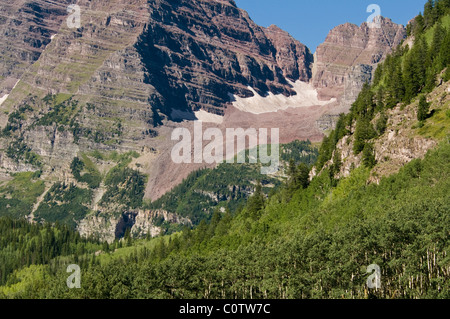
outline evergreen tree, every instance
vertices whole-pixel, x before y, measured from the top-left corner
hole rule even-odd
[[[412,28],[412,32],[415,38],[417,38],[421,36],[425,27],[425,22],[423,17],[422,14],[420,14],[415,18],[414,23]]]
[[[167,257],[167,249],[166,244],[164,238],[160,238],[159,242],[158,243],[155,248],[155,253],[158,259],[159,258],[161,260]],[[203,231],[202,234],[204,234]]]
[[[351,111],[357,117],[372,117],[375,108],[374,99],[374,95],[369,84],[366,82],[363,86],[363,87],[356,101],[353,103]]]
[[[247,205],[247,209],[251,217],[255,219],[259,216],[259,212],[263,209],[264,205],[264,195],[262,191],[262,188],[261,183],[258,179],[254,194],[250,197],[249,197]]]
[[[356,126],[354,137],[354,145],[353,150],[355,155],[357,155],[363,150],[367,140],[369,140],[375,137],[376,135],[375,131],[371,123],[368,119],[364,117],[358,120]]]
[[[318,170],[321,170],[327,161],[331,159],[332,153],[334,148],[333,143],[333,142],[330,135],[330,137],[326,136],[323,137],[322,143],[320,147],[319,154],[317,161],[316,166]]]
[[[303,164],[305,163],[301,163],[298,165],[297,172],[297,177],[296,177],[298,185],[304,189],[308,187],[309,183],[309,174],[310,170],[308,166],[309,165]]]
[[[446,33],[441,45],[439,53],[439,56],[437,60],[438,67],[438,71],[440,71],[446,68],[447,68],[446,74],[448,75],[449,73],[450,67],[449,69],[450,63],[450,49],[449,51],[450,45],[450,29],[445,31],[447,32]],[[444,76],[444,81],[449,81],[450,77],[446,76]]]
[[[427,69],[429,65],[429,60],[428,47],[425,39],[423,36],[419,39],[418,39],[408,55],[407,55],[405,59],[405,63],[403,75],[403,81],[401,81],[405,83],[405,88],[404,101],[408,103],[421,91],[424,86],[426,81]]]
[[[433,35],[433,40],[430,49],[429,53],[431,61],[435,60],[438,56],[441,50],[441,47],[443,42],[446,35],[446,31],[442,26],[442,25],[439,21],[435,26],[434,32]]]
[[[376,164],[375,154],[373,145],[370,143],[366,143],[363,150],[362,155],[362,159],[363,165],[367,167],[368,168],[373,168]]]
[[[348,131],[346,127],[347,117],[344,113],[339,114],[339,118],[336,124],[336,127],[333,133],[329,135],[331,136],[329,137],[333,136],[333,141],[334,147],[338,142],[338,141],[348,134]]]
[[[427,119],[428,114],[429,110],[429,103],[428,103],[425,95],[421,95],[418,107],[417,119],[420,121],[423,121]]]
[[[441,23],[437,23],[434,30],[433,39],[429,52],[429,56],[428,60],[430,64],[426,71],[426,78],[425,89],[428,93],[432,91],[436,85],[436,81],[437,75],[442,69],[442,62],[441,51],[443,43],[446,37],[446,30],[442,27]],[[449,51],[448,47],[443,51]]]
[[[434,0],[428,0],[424,7],[424,23],[426,28],[432,27],[435,22],[437,21],[438,17],[438,13],[436,9],[435,10]]]
[[[288,169],[287,174],[289,178],[289,183],[292,183],[294,181],[295,177],[297,174],[297,168],[295,162],[293,158],[292,157],[289,161],[288,165]]]
[[[132,246],[131,230],[128,226],[128,229],[127,227],[124,235],[124,238],[126,242],[126,246],[128,247]]]
[[[106,253],[109,253],[110,249],[109,248],[108,242],[104,241],[106,242],[103,242],[102,250]]]
[[[388,118],[384,112],[382,113],[381,113],[379,118],[376,123],[376,130],[379,136],[383,135],[385,132],[386,131]]]
[[[339,150],[337,148],[334,153],[333,159],[333,163],[330,169],[330,174],[333,179],[340,171],[342,166],[341,154]]]

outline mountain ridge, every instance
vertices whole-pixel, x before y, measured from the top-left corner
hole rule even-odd
[[[252,127],[257,123],[263,127],[276,127],[283,123],[281,140],[284,144],[297,139],[311,138],[315,142],[323,136],[320,128],[328,129],[333,126],[328,117],[319,127],[316,123],[326,113],[336,114],[341,108],[334,104],[308,106],[276,112],[274,108],[266,114],[256,115],[234,108],[230,100],[230,95],[246,98],[257,95],[264,97],[269,93],[290,98],[296,93],[288,81],[310,81],[313,77],[313,57],[309,49],[284,31],[274,26],[265,29],[255,24],[244,10],[238,8],[233,1],[169,1],[161,0],[150,3],[141,0],[108,2],[79,0],[82,14],[82,26],[78,29],[70,29],[63,21],[56,35],[49,31],[44,33],[51,38],[36,62],[23,69],[24,74],[1,106],[0,121],[2,128],[0,162],[3,184],[13,180],[10,173],[42,170],[41,178],[46,181],[45,193],[59,182],[78,185],[71,191],[87,191],[85,202],[80,203],[82,211],[103,212],[108,223],[111,216],[117,216],[124,203],[115,208],[98,206],[98,197],[110,194],[118,185],[106,185],[103,178],[109,174],[124,174],[141,182],[141,176],[148,176],[144,193],[144,200],[155,200],[178,184],[194,170],[215,165],[176,165],[170,163],[170,132],[177,127],[192,129],[189,122],[172,114],[190,114],[188,118],[195,119],[194,112],[201,110],[217,115],[224,115],[220,129],[237,126],[245,128]],[[85,172],[90,179],[75,178],[71,165],[76,158],[84,158]],[[361,72],[356,69],[350,85],[357,88],[350,91],[354,94],[365,78],[356,79]],[[115,151],[127,157],[126,164],[131,171],[122,167],[122,160],[110,160]],[[97,188],[92,189],[84,180],[92,181],[103,179]],[[137,158],[126,156],[131,152],[137,152]],[[49,196],[58,196],[58,186]],[[213,123],[205,123],[204,127],[218,127]],[[105,155],[93,157],[93,150]]]

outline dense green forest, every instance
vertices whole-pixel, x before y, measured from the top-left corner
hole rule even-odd
[[[394,174],[381,178],[379,183],[367,183],[375,163],[372,142],[386,130],[388,121],[386,110],[404,106],[417,99],[418,129],[440,114],[431,112],[425,96],[448,79],[450,24],[450,0],[427,1],[423,15],[419,15],[408,27],[408,34],[414,38],[413,46],[400,46],[377,68],[373,83],[365,85],[349,114],[340,116],[336,128],[322,143],[316,162],[318,174],[310,180],[309,171],[317,153],[313,152],[301,160],[302,148],[309,144],[291,144],[293,151],[284,152],[286,179],[281,179],[275,190],[269,192],[266,181],[259,180],[246,200],[235,201],[222,212],[215,208],[209,215],[198,211],[209,205],[219,207],[206,201],[191,211],[198,225],[193,229],[185,228],[172,234],[151,239],[133,239],[128,231],[124,239],[107,244],[92,238],[85,240],[67,226],[31,224],[23,220],[0,219],[0,255],[1,267],[0,298],[340,298],[450,298],[450,196],[450,136],[440,137],[438,146],[428,152],[424,159],[414,159]],[[225,198],[237,193],[225,191],[243,174],[258,179],[246,165],[240,166],[222,166],[217,170],[203,170],[193,174],[180,186],[153,205],[180,211],[199,201],[195,189],[214,192]],[[128,206],[143,205],[127,195],[141,192],[145,178],[127,170],[125,163],[121,162],[104,178],[111,192],[106,201],[117,200]],[[339,140],[352,132],[354,127],[354,153],[363,155],[362,165],[353,169],[348,177],[338,179],[339,161],[327,164],[339,150],[335,148]],[[4,191],[10,194],[26,183],[29,192],[40,192],[43,186],[38,181],[38,173],[19,174]],[[78,264],[81,268],[81,289],[69,289],[66,284],[68,264]],[[381,289],[368,289],[366,282],[370,274],[366,271],[370,264],[379,264],[381,271]],[[91,173],[95,182],[96,173],[84,158],[73,161],[72,169],[79,178]],[[57,185],[44,200],[44,204],[54,202],[61,207],[72,202],[58,191],[68,185]],[[0,198],[5,204],[16,200],[26,207],[30,205],[29,199],[11,196]],[[187,201],[179,200],[181,194],[188,194]],[[125,179],[130,183],[116,183]],[[82,200],[72,203],[83,205]]]
[[[88,239],[81,237],[79,233],[74,231],[69,226],[56,224],[52,225],[48,223],[44,225],[40,224],[32,224],[25,220],[21,219],[12,219],[8,217],[0,217],[0,285],[7,283],[8,276],[15,270],[32,265],[38,265],[42,264],[49,265],[49,269],[55,270],[61,259],[65,257],[81,256],[86,253],[93,253],[102,247],[98,241],[92,238]],[[85,264],[86,260],[75,257],[74,261],[81,264]]]
[[[126,244],[114,252],[117,244],[102,246],[103,253],[94,260],[82,265],[82,289],[68,289],[66,285],[67,265],[76,262],[75,256],[65,259],[65,264],[55,268],[52,264],[34,265],[16,271],[8,277],[7,284],[0,288],[0,296],[23,298],[368,298],[450,298],[450,260],[448,255],[450,226],[450,199],[447,194],[450,187],[450,144],[444,141],[439,148],[429,153],[424,160],[415,160],[404,167],[398,174],[382,179],[380,185],[365,183],[370,169],[363,167],[355,170],[349,178],[342,180],[334,188],[328,173],[322,174],[305,188],[297,186],[293,193],[288,184],[269,199],[264,199],[258,210],[252,212],[250,203],[236,215],[215,213],[209,223],[201,222],[196,229],[149,240],[125,239]],[[365,283],[367,279],[366,267],[374,263],[381,267],[382,285],[381,290],[367,290]],[[94,244],[86,242],[83,247]]]

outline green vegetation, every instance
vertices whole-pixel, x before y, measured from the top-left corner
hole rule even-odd
[[[50,107],[49,111],[42,116],[35,124],[43,126],[50,126],[54,124],[61,126],[66,126],[75,127],[75,119],[78,114],[79,110],[78,106],[78,102],[70,98],[63,101],[63,102]],[[56,103],[56,97],[51,98],[53,99],[47,100],[44,97],[44,101],[52,102]]]
[[[376,161],[375,157],[374,148],[372,144],[370,143],[366,143],[364,146],[362,157],[362,161],[364,165],[368,168],[372,168],[376,165]]]
[[[85,239],[80,237],[79,233],[69,229],[67,226],[55,225],[51,227],[49,224],[44,225],[38,224],[31,224],[22,219],[13,219],[5,217],[0,217],[0,285],[8,285],[10,288],[5,291],[10,296],[19,295],[24,291],[21,289],[12,289],[11,286],[19,288],[17,285],[23,281],[25,285],[31,283],[33,276],[39,268],[39,273],[43,275],[48,270],[55,272],[57,266],[65,256],[73,258],[74,255],[80,256],[93,253],[101,247],[99,241],[92,239]],[[81,258],[77,258],[77,262],[84,264],[85,261]],[[4,290],[0,286],[0,296]],[[41,265],[51,265],[49,268]]]
[[[98,160],[104,160],[102,161],[111,160],[117,163],[122,167],[126,166],[131,162],[133,158],[137,158],[139,157],[139,153],[132,151],[120,154],[116,151],[112,151],[112,152],[106,154],[96,150],[93,151],[87,154],[88,155]]]
[[[13,179],[4,186],[0,188],[0,216],[9,216],[15,218],[21,218],[31,213],[33,206],[37,198],[45,191],[45,185],[43,181],[39,179],[40,171],[32,172],[17,173],[13,175]]]
[[[6,125],[3,129],[0,134],[0,138],[2,136],[7,137],[11,136],[11,133],[18,131],[22,127],[23,123],[23,122],[26,118],[26,112],[34,110],[27,104],[20,106],[19,109],[14,111],[10,113],[8,117],[8,121]]]
[[[73,134],[74,143],[77,143],[81,137],[92,139],[96,143],[104,143],[106,144],[115,143],[114,136],[122,136],[123,127],[120,119],[113,119],[114,123],[109,129],[109,133],[99,130],[94,130],[90,128],[82,127],[79,123],[78,118],[84,113],[84,105],[79,105],[79,101],[73,99],[71,94],[63,94],[51,95],[52,94],[45,96],[42,100],[47,111],[37,119],[31,126],[56,126],[57,130],[61,132],[68,131]],[[93,104],[87,103],[85,107],[88,111],[96,109]]]
[[[336,129],[331,132],[329,136],[325,136],[323,140],[320,148],[318,157],[316,165],[315,165],[319,171],[324,167],[325,163],[331,159],[334,150],[335,150],[337,142],[341,139],[348,134],[347,125],[348,127],[348,119],[345,114],[340,114],[338,121],[336,125]]]
[[[283,183],[279,177],[261,174],[259,164],[248,164],[249,151],[247,150],[245,155],[247,164],[235,164],[223,163],[214,169],[204,169],[192,173],[172,190],[150,204],[151,209],[164,209],[190,219],[197,226],[201,220],[208,220],[213,216],[213,212],[218,208],[229,209],[232,213],[243,206],[248,198],[254,192],[256,183],[261,183],[261,192],[267,195],[274,192]],[[280,150],[281,161],[287,162],[292,161],[297,164],[313,165],[317,157],[318,150],[312,146],[311,141],[295,141],[289,144],[281,145]]]
[[[354,170],[350,177],[342,180],[333,188],[327,171],[314,179],[307,188],[299,187],[290,197],[285,187],[268,199],[262,199],[258,191],[245,207],[233,217],[228,214],[215,213],[209,224],[202,221],[197,228],[167,237],[131,242],[129,246],[114,253],[109,245],[105,245],[101,263],[96,262],[83,266],[82,289],[67,289],[65,266],[53,267],[46,265],[40,270],[46,275],[46,284],[32,290],[33,280],[23,282],[23,290],[10,292],[15,287],[10,278],[0,290],[8,297],[73,298],[449,298],[450,288],[448,279],[449,263],[448,257],[450,224],[449,216],[450,200],[447,193],[450,186],[450,143],[443,143],[438,149],[427,154],[424,160],[415,160],[403,168],[398,174],[382,179],[380,185],[367,185],[368,170],[364,167]],[[377,263],[382,269],[382,289],[368,291],[366,287],[366,266]],[[36,267],[23,268],[16,276],[31,277]]]
[[[420,100],[418,108],[418,112],[417,117],[418,121],[424,121],[427,119],[429,111],[430,104],[427,101],[426,97],[423,94],[420,98]]]
[[[388,118],[385,113],[381,113],[380,116],[376,122],[376,131],[378,136],[380,136],[384,134],[386,130],[387,126]]]
[[[392,109],[398,105],[407,105],[421,94],[421,100],[418,115],[419,121],[424,122],[428,117],[428,105],[426,101],[426,95],[432,91],[441,81],[448,81],[450,72],[450,13],[450,3],[446,0],[429,1],[426,4],[423,16],[419,15],[412,24],[408,25],[408,33],[416,38],[412,47],[400,45],[377,67],[372,85],[366,84],[353,104],[349,114],[340,116],[336,129],[323,141],[317,165],[319,171],[332,158],[337,142],[348,133],[349,128],[356,123],[356,129],[353,135],[354,143],[354,154],[359,154],[364,150],[366,145],[372,139],[383,134],[386,128],[387,119],[385,115],[386,110]],[[372,122],[379,113],[380,115],[374,127]],[[422,127],[427,124],[421,123]]]
[[[214,209],[220,207],[227,207],[234,212],[239,206],[244,204],[249,195],[253,192],[256,181],[262,179],[261,182],[265,185],[264,192],[268,193],[271,188],[266,186],[275,185],[280,185],[280,180],[266,176],[262,177],[260,173],[258,165],[244,164],[221,164],[215,169],[206,169],[197,171],[192,173],[180,184],[157,200],[151,203],[150,207],[154,209],[164,209],[170,212],[176,213],[183,217],[188,217],[196,226],[201,220],[211,218]]]
[[[304,163],[310,166],[314,165],[317,159],[318,153],[319,155],[319,150],[313,146],[309,140],[305,141],[296,140],[290,143],[281,145],[281,149],[280,156],[281,161],[288,163],[292,158],[296,164]]]
[[[118,204],[128,208],[135,209],[142,206],[146,182],[147,180],[145,176],[138,171],[128,168],[120,164],[112,169],[107,175],[104,182],[107,188],[107,190],[99,203],[107,207],[110,203]]]
[[[22,160],[24,163],[32,165],[36,167],[42,167],[42,164],[40,156],[33,152],[31,148],[25,143],[22,137],[19,138],[10,143],[6,151],[6,156],[12,159],[18,164]]]
[[[309,181],[308,176],[315,152],[304,152],[298,149],[309,145],[295,144],[281,153],[287,163],[285,184],[273,177],[261,178],[258,164],[249,165],[222,164],[216,169],[195,171],[180,185],[150,206],[189,216],[197,226],[193,229],[185,228],[179,232],[153,239],[133,239],[128,229],[123,240],[111,244],[81,239],[58,226],[54,228],[0,219],[0,262],[1,277],[0,298],[243,298],[259,299],[272,298],[405,298],[450,298],[450,214],[450,164],[449,117],[443,108],[429,112],[426,97],[448,66],[448,49],[442,49],[449,37],[448,18],[450,1],[428,1],[424,11],[407,30],[416,37],[413,48],[399,48],[378,68],[372,85],[365,85],[349,114],[340,116],[335,130],[324,140],[317,158],[318,175]],[[428,152],[424,159],[415,159],[391,176],[381,178],[379,184],[367,183],[372,168],[376,163],[373,145],[374,139],[383,134],[389,121],[386,115],[390,108],[411,103],[419,96],[418,107],[425,116],[417,133],[443,137],[438,147]],[[130,208],[141,207],[145,178],[142,174],[127,167],[134,154],[104,154],[96,152],[91,155],[100,160],[114,157],[117,164],[103,180],[108,189],[101,201],[101,205],[118,204]],[[50,189],[35,214],[50,220],[69,223],[84,215],[92,195],[91,191],[57,183]],[[337,144],[344,136],[348,137],[354,125],[354,154],[362,154],[363,165],[353,169],[348,177],[336,181],[335,177],[342,165]],[[67,289],[66,265],[78,262],[82,268],[82,289]],[[367,267],[372,264],[380,265],[382,286],[379,290],[367,290]],[[74,176],[94,172],[95,165],[82,156],[71,163]],[[10,187],[34,180],[32,176],[20,175],[3,187]],[[30,191],[29,202],[38,196],[39,185],[35,181],[36,192]],[[12,191],[0,190],[5,201]],[[329,160],[334,163],[330,166],[324,167]]]
[[[93,190],[99,187],[103,177],[92,160],[86,154],[82,154],[71,162],[71,170],[76,180],[87,184],[86,188],[68,185],[58,182],[53,184],[34,213],[35,220],[53,223],[57,222],[75,228],[78,222],[89,213],[89,206],[92,202]],[[138,172],[127,168],[133,157],[140,156],[135,152],[129,152],[121,154],[113,152],[106,156],[97,151],[95,155],[107,160],[113,160],[119,164],[108,173],[105,179],[107,190],[102,199],[102,203],[114,213],[120,208],[133,209],[143,207],[142,202],[146,178]],[[40,179],[41,171],[14,174],[13,179],[0,188],[0,216],[8,216],[19,218],[30,215],[38,197],[44,193],[45,187],[44,181]],[[11,147],[9,152],[19,159],[24,159],[27,163],[31,157],[26,154],[31,154],[30,150],[20,139],[19,146]],[[116,203],[118,207],[109,207],[111,203]]]
[[[88,214],[89,210],[87,206],[90,202],[92,198],[92,190],[79,188],[72,184],[68,185],[58,182],[56,182],[45,195],[43,200],[37,209],[34,213],[36,219],[52,223],[58,222],[61,224],[65,224],[75,229],[77,222],[84,218]]]
[[[74,158],[71,164],[72,173],[77,181],[87,183],[90,188],[94,189],[99,187],[102,180],[102,176],[91,160],[87,156],[83,154],[81,160],[77,157]],[[85,171],[83,175],[80,174]]]

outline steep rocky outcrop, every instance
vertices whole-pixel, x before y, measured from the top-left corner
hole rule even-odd
[[[406,27],[394,23],[388,18],[380,17],[379,25],[363,23],[359,26],[349,23],[338,26],[331,30],[326,39],[317,49],[315,53],[315,61],[313,69],[312,84],[318,89],[319,97],[325,100],[336,97],[339,101],[339,106],[328,112],[318,120],[317,127],[333,127],[333,122],[328,119],[335,119],[337,114],[348,111],[358,95],[365,82],[370,82],[377,64],[383,61],[385,57],[406,38]]]
[[[276,51],[276,60],[278,65],[281,69],[285,77],[292,81],[300,80],[307,83],[311,78],[311,68],[309,67],[313,61],[313,56],[307,47],[295,39],[288,33],[275,25],[271,25],[270,27],[263,29],[266,35],[275,47]]]
[[[149,235],[153,237],[160,235],[162,228],[156,224],[164,222],[171,224],[180,224],[190,226],[192,226],[192,222],[187,218],[182,217],[176,214],[168,212],[164,210],[139,210],[135,218],[134,223],[131,229],[131,234],[134,236],[145,236]]]
[[[160,94],[151,99],[164,114],[169,115],[173,109],[196,111],[202,109],[212,113],[223,115],[225,106],[230,100],[230,94],[246,97],[253,96],[252,92],[246,87],[250,86],[263,96],[268,92],[290,96],[293,92],[285,79],[308,81],[313,57],[307,48],[284,32],[275,28],[264,29],[255,24],[244,11],[236,7],[234,1],[215,1],[193,0],[168,1],[160,0],[150,4],[150,21],[136,45],[148,72],[147,82],[154,86]],[[276,38],[280,32],[282,37]]]
[[[161,234],[162,230],[161,223],[166,222],[169,224],[179,224],[192,226],[192,222],[188,218],[184,218],[176,214],[161,210],[139,210],[135,211],[128,211],[124,212],[118,216],[107,216],[99,214],[91,214],[79,223],[78,230],[82,236],[98,236],[101,240],[105,240],[111,242],[117,239],[123,238],[127,229],[130,229],[131,236],[136,237],[144,237],[148,236],[155,237]]]
[[[360,68],[362,74],[367,74],[368,67],[373,69],[380,62],[406,37],[406,30],[404,26],[393,23],[390,19],[381,17],[379,28],[364,23],[359,26],[348,23],[338,26],[330,31],[324,43],[319,46],[315,54],[315,62],[312,81],[315,87],[319,89],[319,93],[323,99],[325,98],[342,96],[345,87],[350,85],[347,81],[352,81],[355,76],[355,67]],[[348,107],[348,98],[343,102]],[[360,80],[367,80],[367,76],[363,76]]]
[[[423,158],[429,150],[437,146],[439,142],[439,138],[430,134],[423,134],[425,130],[421,129],[417,120],[417,112],[419,99],[417,99],[407,106],[403,106],[399,105],[392,109],[387,111],[386,115],[388,119],[386,131],[380,136],[370,141],[373,145],[377,165],[373,168],[369,181],[378,183],[382,177],[397,173],[404,165],[417,158]],[[336,149],[339,150],[340,158],[342,164],[337,177],[348,177],[353,169],[362,165],[362,153],[355,155],[353,151],[355,126],[354,124],[350,129],[350,133],[342,138],[337,144]],[[447,83],[437,88],[427,96],[430,104],[431,113],[442,113],[449,112],[450,100],[450,84]],[[450,134],[450,130],[442,123],[446,123],[441,119],[442,122],[431,120],[425,124],[429,131],[441,132],[442,135]],[[324,167],[329,167],[334,163],[331,159]],[[379,115],[373,119],[372,123],[374,126],[378,119]],[[313,175],[318,174],[315,170]]]

